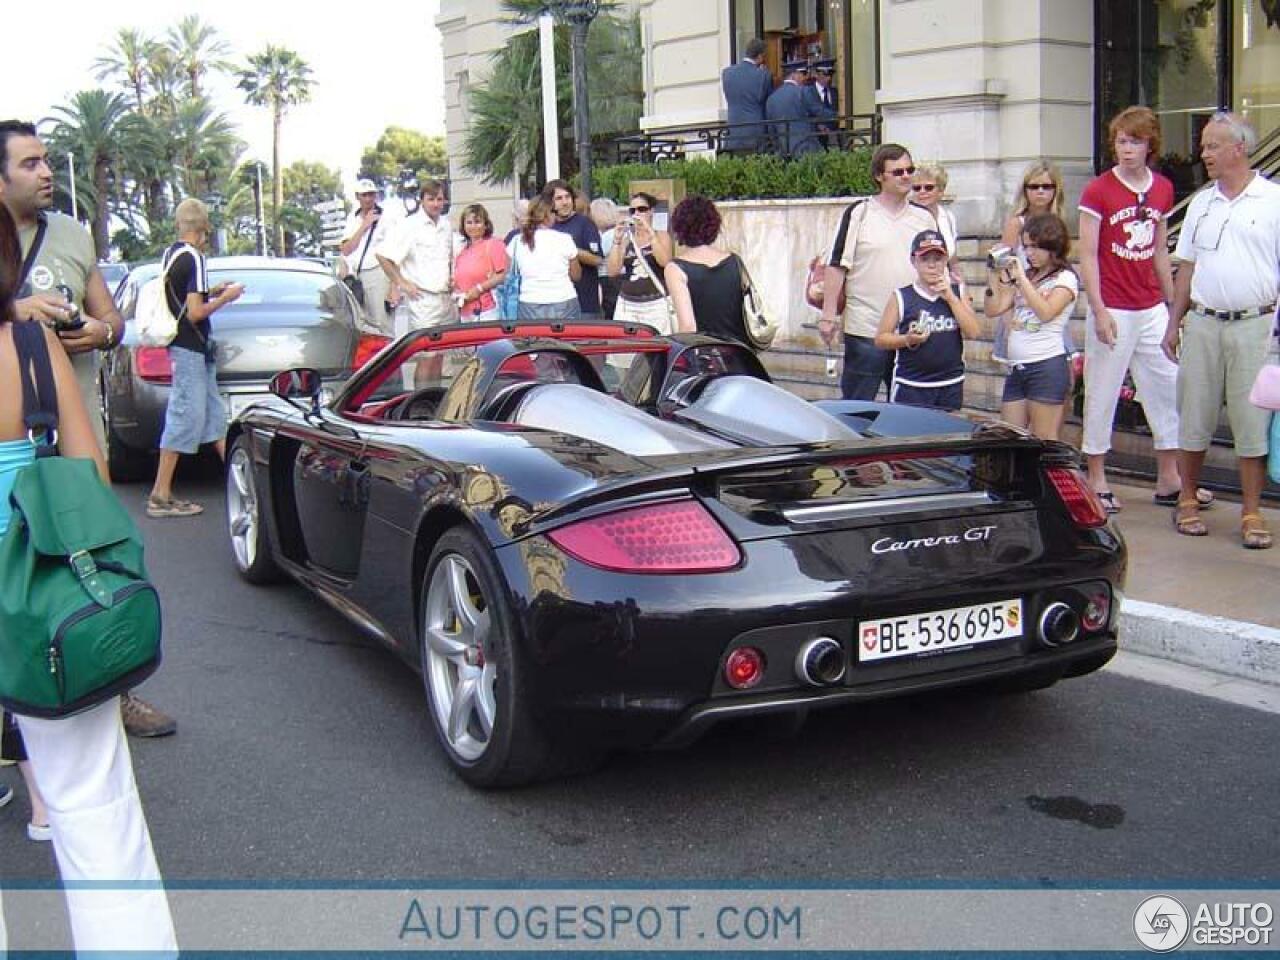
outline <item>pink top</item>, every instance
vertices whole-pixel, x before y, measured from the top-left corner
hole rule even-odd
[[[488,281],[492,275],[509,267],[509,260],[505,247],[497,237],[490,237],[468,244],[454,259],[454,290],[459,293],[471,291],[475,287]],[[487,290],[480,298],[464,305],[461,311],[464,316],[473,316],[496,307],[496,302],[493,293]]]

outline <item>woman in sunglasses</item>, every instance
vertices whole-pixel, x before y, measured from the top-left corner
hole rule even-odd
[[[1016,252],[1020,252],[1022,231],[1028,217],[1041,213],[1053,213],[1060,218],[1064,216],[1065,202],[1061,172],[1053,162],[1044,159],[1033,162],[1024,173],[1018,193],[1014,200],[1013,210],[1003,226],[1000,243]]]
[[[607,262],[607,275],[621,278],[615,315],[617,321],[647,323],[665,334],[673,330],[673,308],[662,279],[663,271],[673,254],[670,234],[653,228],[653,213],[658,201],[649,193],[639,192],[631,197],[627,216],[618,222]]]

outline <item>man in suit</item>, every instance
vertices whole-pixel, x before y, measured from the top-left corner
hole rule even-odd
[[[837,127],[835,120],[839,113],[837,92],[832,85],[835,61],[831,59],[816,61],[814,65],[813,83],[802,88],[811,110],[816,110],[819,118],[815,123],[821,144],[828,149],[838,148]]]
[[[773,88],[772,78],[761,62],[765,51],[765,44],[760,38],[754,38],[746,45],[743,60],[722,70],[722,85],[727,108],[727,123],[731,125],[723,144],[724,153],[752,153],[759,149],[763,126],[731,126],[765,120],[765,106]]]
[[[770,122],[777,150],[785,156],[801,156],[821,149],[821,145],[814,133],[814,121],[823,116],[820,105],[806,97],[805,86],[808,76],[808,63],[802,59],[784,63],[785,81],[770,96],[766,105],[766,117]]]

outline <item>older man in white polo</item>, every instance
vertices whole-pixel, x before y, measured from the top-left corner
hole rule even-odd
[[[1249,154],[1257,143],[1255,131],[1240,116],[1220,111],[1203,129],[1200,154],[1214,183],[1192,198],[1174,254],[1179,263],[1164,350],[1174,359],[1181,335],[1178,388],[1181,493],[1173,520],[1179,534],[1204,537],[1208,531],[1200,515],[1195,492],[1206,454],[1225,401],[1239,467],[1242,496],[1241,541],[1245,549],[1271,548],[1273,539],[1259,511],[1264,482],[1270,413],[1251,406],[1247,397],[1258,371],[1266,363],[1280,288],[1280,187],[1249,168]]]
[[[363,297],[362,307],[366,322],[373,327],[385,333],[391,334],[391,320],[385,304],[389,297],[389,281],[376,255],[376,251],[386,238],[390,220],[386,218],[378,201],[378,186],[370,179],[362,178],[357,181],[355,191],[357,206],[347,218],[339,251],[345,260],[349,275],[359,279]]]

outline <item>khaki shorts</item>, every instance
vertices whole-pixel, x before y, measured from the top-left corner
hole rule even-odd
[[[1187,451],[1201,452],[1207,450],[1218,425],[1222,407],[1225,401],[1236,454],[1240,457],[1258,457],[1267,455],[1270,413],[1249,403],[1248,396],[1258,372],[1267,361],[1273,320],[1270,315],[1235,321],[1224,321],[1206,316],[1192,309],[1186,314],[1182,335],[1177,388],[1179,420],[1179,446]]]
[[[424,292],[418,297],[405,299],[409,312],[409,325],[411,329],[421,329],[458,322],[458,309],[450,293],[436,293]]]

